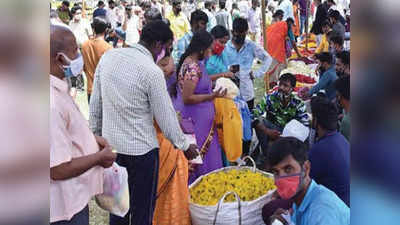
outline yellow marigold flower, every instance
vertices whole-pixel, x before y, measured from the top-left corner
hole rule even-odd
[[[239,170],[234,169],[227,171],[223,171],[207,175],[195,186],[190,189],[191,201],[197,204],[204,205],[216,205],[218,202],[225,193],[233,191],[237,193],[242,201],[252,201],[266,194],[267,192],[276,188],[273,179],[265,176],[260,173],[255,173],[248,169]],[[231,194],[226,197],[225,202],[233,202],[236,201],[235,195]]]

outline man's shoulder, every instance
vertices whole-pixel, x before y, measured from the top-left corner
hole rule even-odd
[[[102,40],[90,39],[86,41],[82,44],[82,51],[85,51],[92,47],[94,47],[95,50],[99,49],[104,50],[108,50],[112,49],[112,46],[104,40]]]
[[[150,78],[158,74],[162,74],[162,70],[154,63],[153,59],[140,50],[135,48],[112,48],[104,53],[100,60],[100,64],[106,67],[110,66],[119,71],[129,71],[138,74],[143,78]],[[132,63],[133,59],[136,63]],[[119,62],[116,64],[114,63]]]
[[[324,186],[316,183],[315,184],[309,207],[309,210],[313,211],[315,210],[320,212],[324,211],[325,213],[334,214],[342,214],[342,213],[347,211],[348,207],[343,202],[335,193]]]

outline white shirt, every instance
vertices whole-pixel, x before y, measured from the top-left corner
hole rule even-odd
[[[255,11],[252,7],[249,11],[248,21],[249,25],[249,32],[251,33],[255,33],[260,32],[260,26],[261,28],[260,21],[260,12],[261,14],[260,8],[256,8],[256,10]]]
[[[207,31],[210,32],[212,28],[214,28],[217,24],[216,19],[214,13],[207,9],[202,10],[207,14],[208,18],[209,22],[208,20],[207,27]]]
[[[249,2],[243,0],[238,3],[238,7],[240,12],[240,17],[244,18],[245,19],[249,18],[248,17],[249,10],[250,6],[249,8]]]
[[[107,22],[111,23],[111,25],[113,28],[117,28],[118,16],[116,13],[116,6],[114,9],[108,8],[106,10],[106,18]]]
[[[151,6],[153,8],[154,8],[158,9],[161,14],[163,13],[162,9],[162,5],[158,2],[155,3],[155,5],[152,1]]]
[[[126,40],[125,41],[127,45],[132,45],[138,43],[140,37],[138,29],[140,24],[139,25],[139,21],[140,21],[138,16],[134,14],[132,14],[132,16],[127,22],[126,36]]]
[[[231,26],[232,20],[230,13],[228,13],[226,9],[223,10],[221,10],[216,14],[215,18],[217,23],[217,25],[221,25],[225,27],[228,31],[231,30],[232,24]]]
[[[283,17],[283,21],[286,21],[289,17],[293,19],[294,20],[293,4],[292,3],[290,0],[283,0],[280,5],[279,5],[277,9],[281,9],[284,13]]]
[[[172,6],[167,2],[169,1],[165,1],[164,5],[165,15],[169,15],[172,10]]]
[[[191,13],[195,11],[196,9],[196,4],[194,1],[192,4],[188,2],[188,4],[187,2],[184,8],[184,13],[189,20],[191,19]]]
[[[348,0],[336,0],[336,5],[332,5],[329,10],[335,10],[339,11],[341,15],[345,18],[345,14],[344,12],[345,8],[347,10],[349,9],[348,5],[349,6]]]
[[[89,25],[89,21],[83,18],[81,18],[78,23],[73,20],[71,20],[69,25],[71,29],[75,36],[77,43],[79,47],[86,41],[89,40],[89,36],[93,35],[92,29],[90,23]]]
[[[225,9],[229,12],[231,12],[232,8],[232,0],[226,0],[225,5]]]
[[[116,7],[114,8],[117,18],[117,20],[120,24],[121,22],[121,26],[124,22],[125,16],[125,8],[122,6],[118,6],[120,7]]]

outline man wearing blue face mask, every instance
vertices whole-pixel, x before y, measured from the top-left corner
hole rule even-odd
[[[88,126],[86,120],[78,109],[69,93],[69,84],[63,80],[68,79],[79,74],[83,67],[82,57],[79,53],[75,38],[71,31],[67,28],[59,26],[50,26],[50,127],[50,225],[57,225],[65,224],[72,225],[89,225],[89,214],[88,203],[91,198],[97,194],[101,194],[103,190],[103,168],[111,167],[117,156],[112,150],[112,148],[104,138],[93,135]]]
[[[283,137],[273,144],[267,158],[267,169],[273,173],[277,190],[273,200],[265,206],[270,206],[278,199],[282,201],[288,201],[291,205],[290,212],[286,204],[275,204],[287,207],[285,208],[277,208],[272,216],[263,213],[263,218],[267,225],[277,220],[287,224],[290,222],[297,225],[350,225],[350,210],[342,200],[336,196],[336,194],[322,185],[316,183],[310,176],[310,172],[312,165],[308,159],[307,146],[299,140],[293,137]],[[274,209],[268,209],[269,212]]]
[[[168,25],[162,21],[158,20],[150,23],[144,27],[138,44],[133,44],[128,48],[113,49],[105,53],[100,60],[96,70],[90,105],[90,126],[95,134],[103,134],[118,151],[117,163],[127,169],[130,195],[130,210],[124,218],[110,214],[110,225],[128,224],[137,225],[151,225],[156,201],[159,164],[159,147],[154,122],[158,124],[165,137],[170,140],[172,144],[183,151],[188,161],[198,156],[197,145],[190,144],[180,127],[177,116],[168,93],[164,75],[160,68],[156,65],[155,61],[163,57],[172,44],[173,34]]]

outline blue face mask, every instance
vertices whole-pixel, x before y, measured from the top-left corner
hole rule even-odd
[[[84,63],[82,55],[80,53],[79,55],[76,59],[72,60],[67,57],[64,53],[58,53],[60,54],[64,57],[68,64],[68,65],[61,66],[63,67],[63,69],[65,77],[75,77],[79,75],[82,72]]]

